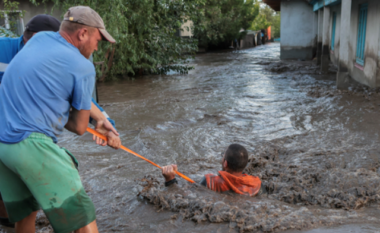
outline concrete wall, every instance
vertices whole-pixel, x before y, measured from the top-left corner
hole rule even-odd
[[[314,34],[314,18],[313,7],[303,0],[292,0],[290,1],[282,1],[281,4],[281,59],[304,59],[308,60],[313,58],[313,51],[315,35]]]
[[[314,13],[313,30],[313,35],[314,39],[313,40],[313,57],[315,56],[317,52],[318,36],[318,11],[317,11],[315,12]]]
[[[351,21],[351,33],[349,49],[349,56],[350,60],[348,65],[348,69],[351,77],[357,81],[361,83],[365,84],[371,87],[380,87],[380,74],[378,70],[379,64],[378,64],[380,55],[379,54],[379,44],[380,24],[379,26],[380,18],[380,2],[377,0],[352,0]],[[365,45],[365,58],[364,67],[359,66],[356,62],[356,56],[357,38],[359,9],[359,5],[363,3],[368,3],[368,12],[367,25]]]
[[[253,34],[247,34],[244,38],[240,40],[240,46],[241,50],[243,48],[250,48],[255,46],[254,37],[256,36]]]
[[[380,24],[380,1],[376,0],[352,0],[350,27],[350,33],[348,55],[348,63],[344,65],[348,70],[351,77],[355,80],[371,87],[380,87]],[[365,46],[365,59],[364,66],[361,66],[356,63],[356,53],[358,33],[357,35],[359,19],[358,20],[359,12],[359,5],[363,3],[368,3],[368,13]],[[330,59],[334,65],[339,65],[340,40],[341,20],[345,20],[341,18],[341,5],[330,6],[331,15],[328,27],[329,27],[330,33],[332,29],[333,12],[337,12],[337,18],[335,36],[335,46],[334,51],[330,51]],[[331,47],[331,37],[330,39],[330,49]]]
[[[350,12],[349,27],[345,30],[349,32],[348,37],[348,47],[341,51],[340,41],[341,39],[341,20],[348,20],[340,18],[342,17],[341,5],[328,6],[328,9],[321,8],[330,12],[329,18],[323,27],[324,31],[323,35],[328,36],[328,41],[325,41],[325,45],[329,47],[329,59],[334,64],[346,70],[351,78],[363,84],[373,87],[380,87],[380,0],[352,0],[352,4],[351,9],[347,8],[344,12]],[[281,3],[281,59],[311,59],[312,55],[313,47],[315,47],[315,34],[318,27],[318,45],[322,34],[319,25],[317,28],[316,12],[313,13],[312,7],[302,0],[283,0]],[[356,63],[356,54],[358,34],[359,12],[359,4],[368,3],[368,10],[366,34],[365,44],[364,67]],[[331,50],[331,40],[333,15],[334,11],[337,15],[335,38],[334,51]],[[320,12],[318,19],[322,19],[324,13]],[[342,60],[339,54],[344,54]]]
[[[331,44],[332,42],[330,37],[330,51],[331,55],[330,56],[330,60],[334,63],[332,64],[338,65],[339,56],[340,46],[340,36],[341,12],[341,5],[331,6],[331,14],[330,21],[329,26],[330,24],[330,30],[332,34],[333,15],[335,12],[336,14],[336,20],[335,39],[334,49],[332,52],[331,48]]]
[[[62,21],[62,12],[56,9],[52,12],[51,11],[53,6],[53,2],[48,2],[44,4],[41,3],[40,5],[36,6],[32,4],[29,0],[21,0],[19,5],[19,10],[24,10],[25,12],[23,19],[24,19],[24,25],[26,25],[32,17],[38,14],[47,14],[51,15],[55,17],[59,20]]]

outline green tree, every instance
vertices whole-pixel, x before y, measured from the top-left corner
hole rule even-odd
[[[114,46],[107,43],[100,43],[99,51],[94,54],[94,61],[101,61],[105,60],[105,64],[112,64],[112,67],[107,78],[117,77],[139,73],[165,73],[170,70],[174,70],[181,73],[187,73],[192,67],[187,65],[188,58],[192,56],[197,49],[197,41],[193,39],[184,39],[178,36],[178,31],[183,23],[187,20],[192,20],[197,14],[198,8],[202,5],[204,0],[64,0],[43,0],[39,1],[35,0],[29,0],[36,5],[50,1],[54,2],[54,7],[66,12],[68,8],[78,5],[89,6],[100,14],[103,19],[107,29],[117,42]],[[109,55],[114,50],[114,57]],[[2,0],[7,4],[8,0]]]
[[[4,15],[7,14],[8,16],[8,20],[11,18],[12,18],[13,11],[18,10],[18,8],[19,2],[16,1],[4,0],[0,2],[0,8],[1,10],[0,19],[4,19]],[[5,21],[6,20],[0,20],[4,22],[4,24],[1,24],[0,30],[0,34],[1,36],[12,37],[16,37],[17,35],[13,33],[12,33],[11,29],[12,30],[15,25],[15,22],[11,21],[12,20],[8,21],[10,28],[11,30],[4,29],[6,28]],[[17,14],[20,14],[22,17],[23,12],[19,13]]]
[[[165,73],[170,70],[174,70],[182,73],[187,73],[192,68],[185,64],[187,60],[197,49],[197,41],[190,39],[183,39],[177,36],[177,32],[186,19],[192,19],[197,9],[197,5],[202,4],[201,0],[97,0],[53,0],[56,6],[63,10],[76,5],[85,5],[89,6],[99,13],[103,19],[108,30],[118,43],[115,45],[110,45],[104,42],[100,47],[99,51],[95,53],[94,60],[103,60],[110,46],[114,46],[115,50],[111,72],[112,76],[129,74],[133,75],[137,72],[143,71],[147,73]]]
[[[271,26],[270,21],[269,23],[265,15],[260,12],[260,13],[252,23],[250,29],[254,31],[258,31],[259,30],[269,28],[267,27]]]
[[[0,8],[2,12],[2,13],[8,13],[15,10],[19,10],[18,9],[19,2],[15,1],[7,0],[2,0],[2,2],[0,2]],[[2,15],[1,13],[0,17],[3,17],[3,14]]]
[[[195,17],[196,21],[194,23],[194,35],[199,41],[199,45],[202,47],[207,47],[211,44],[216,45],[228,41],[230,41],[236,38],[238,39],[245,35],[238,32],[242,29],[247,29],[258,14],[259,10],[259,6],[255,0],[206,0],[205,5],[200,5],[197,17]]]
[[[281,23],[281,15],[279,11],[278,13],[276,13],[273,17],[272,30],[273,38],[278,38],[280,37]]]
[[[267,29],[270,25],[271,26],[272,32],[272,37],[280,37],[280,22],[281,18],[280,13],[275,12],[274,10],[269,7],[269,6],[265,5],[264,7],[260,7],[259,15],[253,21],[251,25],[250,29],[255,31],[263,29]]]

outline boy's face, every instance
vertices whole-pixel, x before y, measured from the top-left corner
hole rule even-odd
[[[222,171],[225,171],[225,153],[224,151],[221,155],[222,159],[221,158]]]

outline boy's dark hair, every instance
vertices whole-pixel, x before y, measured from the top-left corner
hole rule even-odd
[[[228,167],[232,170],[236,172],[242,172],[246,166],[248,162],[248,153],[246,149],[242,146],[238,144],[231,144],[227,149],[225,153],[225,157],[224,157],[228,164]]]
[[[30,40],[35,32],[33,32],[27,29],[26,28],[23,34],[23,38],[27,41]]]
[[[26,24],[25,30],[23,36],[27,41],[31,39],[34,33],[40,32],[43,31],[51,31],[55,32],[59,31],[60,23],[61,25],[60,21],[52,16],[44,14],[40,14],[35,16]]]

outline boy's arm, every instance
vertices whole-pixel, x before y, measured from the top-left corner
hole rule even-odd
[[[178,182],[175,177],[177,169],[177,165],[173,164],[171,165],[170,165],[162,167],[162,175],[164,176],[165,180],[165,186],[169,186],[175,183],[179,183]]]
[[[169,186],[175,183],[179,183],[178,182],[175,177],[177,169],[177,165],[173,164],[171,165],[170,165],[162,167],[162,173],[165,179],[165,186]],[[202,185],[206,187],[207,187],[207,182],[205,177],[204,176],[200,183]]]
[[[205,175],[200,182],[200,185],[207,187],[207,183]]]

